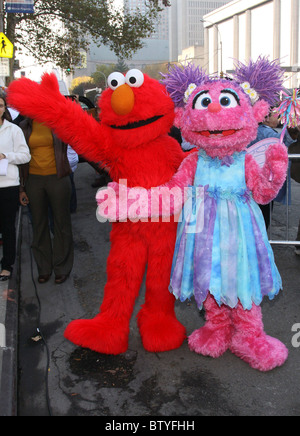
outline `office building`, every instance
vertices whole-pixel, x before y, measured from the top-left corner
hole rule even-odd
[[[207,70],[211,73],[219,71],[229,71],[233,69],[235,59],[245,62],[256,59],[260,56],[267,56],[270,60],[279,59],[282,67],[286,72],[286,81],[285,86],[289,88],[296,88],[300,86],[300,0],[235,0],[204,16],[205,37],[204,62],[207,66]]]

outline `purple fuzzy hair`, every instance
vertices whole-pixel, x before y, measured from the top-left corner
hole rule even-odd
[[[255,63],[251,59],[248,65],[245,65],[238,61],[236,61],[235,68],[234,79],[240,84],[247,82],[249,83],[251,88],[255,89],[259,96],[259,99],[262,99],[268,102],[270,106],[275,106],[279,100],[279,95],[283,88],[283,73],[277,60],[269,61],[268,58],[260,56]]]
[[[206,81],[209,80],[209,76],[205,74],[203,70],[190,63],[185,67],[174,65],[169,67],[169,72],[166,74],[161,73],[162,77],[161,81],[165,86],[176,107],[184,107],[184,95],[190,84],[194,83],[197,87]]]

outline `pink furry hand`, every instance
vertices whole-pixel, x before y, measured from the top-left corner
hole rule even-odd
[[[265,165],[270,171],[274,179],[274,183],[278,186],[282,186],[286,179],[288,164],[288,152],[286,146],[278,143],[278,144],[271,145],[268,149],[266,153],[266,160]]]
[[[147,195],[147,190],[143,188],[134,188],[134,191],[127,187],[126,180],[120,180],[120,183],[112,182],[108,184],[107,188],[102,188],[98,190],[96,197],[97,203],[98,205],[97,214],[99,221],[105,221],[107,220],[111,222],[122,221],[126,221],[128,218],[134,221],[147,216],[148,206],[147,200],[145,203],[145,198]]]
[[[266,153],[266,160],[263,168],[260,168],[251,155],[246,155],[246,182],[248,187],[252,192],[254,200],[260,204],[267,204],[274,199],[283,185],[286,179],[288,164],[288,153],[286,147],[283,145],[278,143],[270,146]]]
[[[128,188],[125,180],[120,181],[120,184],[113,182],[108,184],[108,188],[99,190],[96,197],[98,205],[98,214],[105,219],[112,221],[122,221],[128,219],[134,221],[151,217],[156,219],[160,216],[167,217],[180,213],[187,194],[185,188],[192,184],[197,163],[198,153],[191,153],[182,163],[177,172],[171,180],[163,185],[149,189],[138,187]]]
[[[116,197],[115,192],[109,188],[103,188],[99,189],[96,195],[96,199],[98,206],[96,214],[98,221],[103,222],[107,221],[113,222],[117,221]]]

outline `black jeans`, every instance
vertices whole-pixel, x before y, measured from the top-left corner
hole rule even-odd
[[[16,216],[19,204],[19,186],[13,186],[15,187],[0,188],[0,216],[1,228],[3,243],[3,257],[1,263],[1,268],[12,272],[12,268],[15,262],[16,254],[16,233],[15,224]]]
[[[259,206],[261,210],[265,221],[266,229],[268,230],[270,223],[270,217],[271,207],[273,211],[273,204],[274,206],[273,200],[272,202],[265,205],[259,205]]]

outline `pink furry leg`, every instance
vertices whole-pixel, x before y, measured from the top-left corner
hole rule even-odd
[[[275,367],[283,365],[288,356],[288,351],[285,345],[278,340],[267,335],[264,331],[261,308],[255,305],[254,304],[251,310],[244,310],[241,304],[239,303],[238,307],[232,310],[232,318],[235,329],[235,333],[233,335],[230,350],[236,355],[248,363],[253,368],[262,371],[268,371],[274,369]]]
[[[190,335],[188,340],[190,349],[195,352],[206,356],[210,356],[216,358],[221,356],[230,346],[232,332],[231,315],[231,310],[226,306],[219,306],[211,295],[209,295],[204,303],[204,307],[206,311],[206,324],[201,328],[195,331]]]

